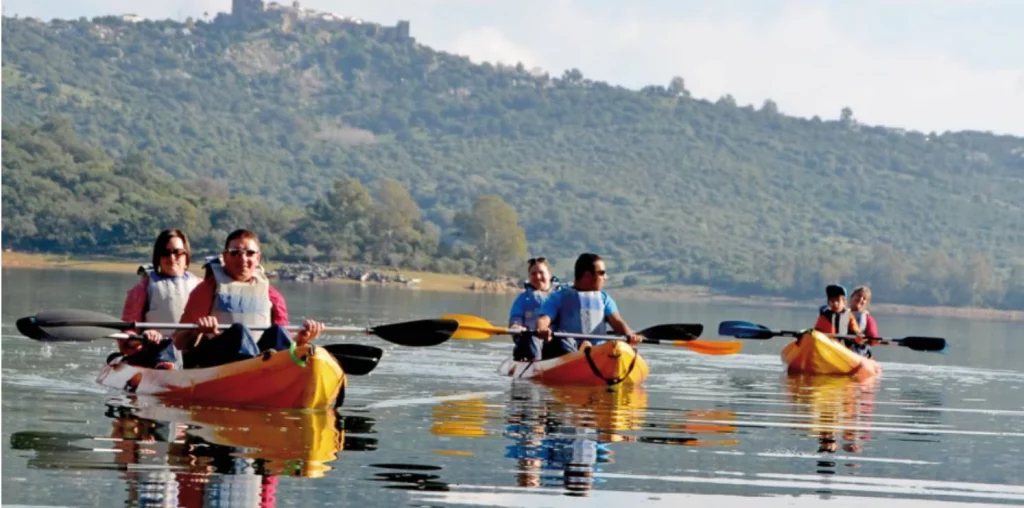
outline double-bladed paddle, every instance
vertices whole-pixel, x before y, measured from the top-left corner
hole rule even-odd
[[[662,324],[647,328],[636,333],[643,336],[643,343],[671,345],[688,348],[698,353],[710,355],[728,355],[738,353],[742,346],[741,342],[717,342],[696,340],[703,331],[703,324]],[[531,330],[518,330],[495,326],[481,317],[463,314],[445,314],[440,318],[456,320],[459,324],[458,330],[452,335],[453,339],[472,340],[484,340],[496,335],[515,335],[536,333]],[[553,332],[554,337],[605,341],[609,340],[628,341],[627,337],[620,335],[604,335],[561,332]]]
[[[110,315],[81,309],[56,309],[42,312],[36,315],[21,318],[15,323],[20,333],[32,339],[42,341],[69,341],[73,342],[92,341],[108,336],[111,329],[123,331],[141,329],[198,329],[198,324],[135,322],[122,321]],[[386,341],[402,346],[419,347],[439,345],[449,340],[459,327],[458,321],[447,319],[426,319],[375,326],[368,328],[351,326],[325,327],[324,333],[374,335]],[[295,325],[284,327],[287,331],[298,331],[304,327]],[[252,326],[250,330],[263,330],[269,327]],[[231,325],[220,325],[219,329],[227,329]]]
[[[803,335],[805,331],[772,330],[762,325],[744,321],[724,321],[720,323],[718,333],[723,336],[729,336],[744,339],[770,339],[774,337],[783,336],[798,338]],[[906,347],[915,351],[938,352],[944,353],[948,346],[945,338],[931,337],[911,336],[902,338],[863,338],[871,344],[890,345]],[[853,335],[825,334],[835,338],[845,338],[852,339],[858,337]]]
[[[383,355],[383,349],[372,346],[357,344],[315,344],[324,349],[338,361],[346,375],[358,376],[367,375],[376,368]],[[121,333],[115,333],[104,336],[104,338],[115,339],[133,339],[144,340],[144,336]]]

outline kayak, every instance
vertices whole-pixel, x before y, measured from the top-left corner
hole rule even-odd
[[[298,409],[327,408],[341,404],[347,379],[337,360],[324,348],[308,344],[289,351],[266,352],[258,357],[208,368],[161,370],[133,366],[117,361],[102,368],[97,377],[98,384],[140,395],[150,395],[171,403],[200,404],[219,406],[245,406],[269,408],[294,408]]]
[[[782,352],[782,359],[790,374],[815,374],[845,376],[858,380],[864,380],[869,379],[881,373],[881,366],[874,360],[862,356],[852,351],[840,342],[816,331],[812,330],[804,334],[800,338],[785,346]]]
[[[646,362],[633,347],[622,341],[608,341],[601,344],[555,358],[537,361],[516,361],[511,357],[502,362],[498,369],[499,374],[518,379],[531,379],[545,384],[560,385],[614,385],[622,383],[635,384],[642,383],[649,374],[649,368]]]

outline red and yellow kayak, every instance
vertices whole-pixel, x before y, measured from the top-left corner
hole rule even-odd
[[[499,366],[499,373],[512,378],[531,379],[545,384],[558,385],[593,385],[640,384],[649,376],[649,368],[647,363],[633,347],[622,341],[608,341],[598,345],[552,359],[537,361],[515,361],[510,357]]]
[[[869,379],[881,373],[882,369],[878,362],[860,355],[852,351],[840,342],[829,337],[817,331],[811,330],[783,348],[782,359],[790,374],[815,374],[845,376],[858,380],[864,380]]]
[[[320,409],[334,406],[346,383],[345,374],[335,358],[323,348],[308,343],[291,351],[268,352],[259,357],[207,368],[172,370],[161,370],[137,367],[121,363],[106,365],[100,370],[97,380],[99,384],[139,395],[150,395],[167,402],[175,403],[272,408]]]

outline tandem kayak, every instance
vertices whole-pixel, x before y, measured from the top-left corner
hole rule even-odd
[[[266,352],[258,357],[207,368],[160,370],[133,366],[117,361],[102,368],[96,378],[99,384],[139,395],[150,395],[164,401],[175,403],[272,408],[319,409],[341,404],[347,379],[337,360],[323,347],[307,344],[288,351]]]
[[[784,347],[782,354],[782,359],[790,374],[815,374],[847,376],[857,380],[864,380],[869,379],[881,373],[881,366],[874,360],[862,356],[852,351],[840,342],[816,331],[812,330],[804,333],[801,337]]]
[[[516,361],[510,357],[499,366],[498,371],[502,375],[514,378],[535,380],[545,384],[560,385],[614,385],[622,383],[637,384],[642,383],[649,374],[649,368],[646,362],[633,347],[622,341],[608,341],[601,344],[555,358],[537,361]]]

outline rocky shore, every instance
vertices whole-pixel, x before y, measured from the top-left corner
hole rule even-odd
[[[396,269],[386,271],[357,265],[345,266],[338,265],[334,266],[314,263],[281,264],[276,270],[267,272],[267,276],[284,280],[302,282],[345,280],[363,283],[394,284],[408,286],[418,286],[422,279],[404,276]],[[521,290],[522,283],[510,277],[487,277],[477,281],[470,282],[466,288],[472,291],[489,292],[508,292]]]

